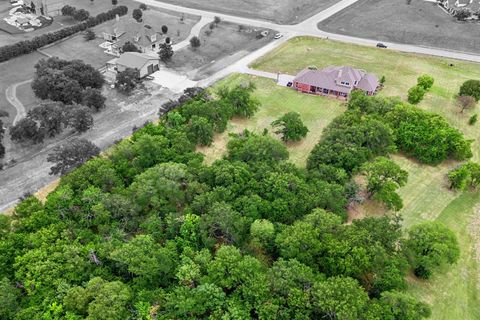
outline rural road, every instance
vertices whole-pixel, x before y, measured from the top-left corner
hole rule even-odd
[[[317,27],[318,23],[328,18],[360,0],[343,0],[305,20],[303,22],[293,25],[282,25],[266,21],[241,17],[214,12],[190,8],[161,2],[154,0],[135,0],[139,2],[152,6],[177,11],[209,18],[213,18],[217,16],[224,20],[240,24],[248,25],[276,30],[289,38],[297,36],[313,36],[331,39],[348,43],[371,46],[375,46],[379,41],[375,39],[367,39],[356,37],[346,36],[322,31]],[[476,62],[480,62],[480,55],[469,53],[435,48],[387,42],[381,41],[391,49],[404,52],[415,53]]]
[[[26,116],[26,111],[23,105],[19,100],[16,95],[16,91],[18,86],[23,85],[34,81],[31,79],[25,81],[14,84],[8,87],[7,88],[5,93],[7,101],[14,106],[17,112],[13,122],[14,126],[18,121]]]

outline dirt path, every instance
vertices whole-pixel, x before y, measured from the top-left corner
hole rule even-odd
[[[23,104],[20,102],[16,95],[16,91],[19,86],[22,85],[27,84],[33,81],[33,79],[30,79],[25,81],[14,84],[8,87],[7,88],[5,93],[7,101],[12,105],[14,106],[17,112],[17,113],[12,124],[15,125],[18,121],[26,116],[26,111]]]

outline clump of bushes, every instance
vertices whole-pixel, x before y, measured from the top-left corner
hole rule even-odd
[[[409,89],[408,94],[408,102],[412,104],[417,104],[423,100],[425,94],[430,90],[434,83],[434,78],[428,75],[421,75],[417,80],[417,85]]]

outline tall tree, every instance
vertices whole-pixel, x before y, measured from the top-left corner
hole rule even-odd
[[[49,162],[53,162],[54,164],[51,168],[50,175],[55,175],[59,174],[64,175],[84,163],[88,160],[96,156],[100,153],[100,149],[95,145],[87,140],[83,139],[76,139],[66,143],[65,143],[54,148],[53,152],[48,155],[47,160]]]
[[[174,53],[174,52],[170,43],[165,43],[167,42],[160,44],[160,49],[158,53],[161,61],[166,62],[170,61]]]
[[[454,233],[442,224],[438,222],[427,222],[414,226],[409,231],[409,237],[406,244],[408,249],[411,264],[416,275],[422,278],[429,278],[435,269],[442,265],[455,263],[458,260],[460,252],[458,242]]]
[[[285,114],[277,120],[273,121],[271,125],[275,128],[279,128],[274,132],[277,134],[281,134],[281,139],[284,141],[298,141],[305,137],[309,131],[307,127],[303,123],[301,119],[299,114],[295,112],[290,112]]]

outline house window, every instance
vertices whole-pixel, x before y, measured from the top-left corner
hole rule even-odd
[[[348,87],[349,83],[350,82],[345,82],[345,86],[346,84]]]

